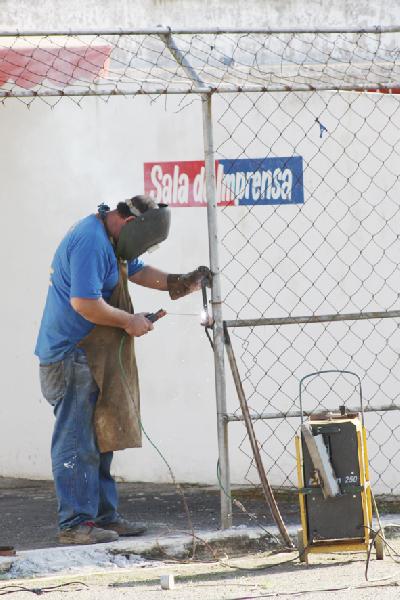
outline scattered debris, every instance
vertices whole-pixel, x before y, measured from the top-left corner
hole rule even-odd
[[[15,559],[11,558],[8,558],[0,556],[0,574],[7,573],[9,572],[12,566]]]
[[[168,574],[166,575],[161,575],[160,578],[160,584],[162,589],[166,590],[170,590],[175,588],[175,584],[174,575]]]
[[[16,552],[13,546],[0,546],[0,556],[15,556],[16,554]]]

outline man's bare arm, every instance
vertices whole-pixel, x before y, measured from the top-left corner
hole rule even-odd
[[[70,302],[74,310],[83,317],[94,324],[118,327],[124,330],[131,336],[139,337],[147,333],[153,329],[153,324],[145,317],[145,313],[140,313],[132,315],[122,310],[112,307],[102,299],[92,299],[73,297]]]
[[[156,289],[162,291],[167,291],[168,289],[167,280],[168,274],[151,266],[147,265],[145,267],[130,277],[129,276],[129,280],[139,285],[153,289]]]

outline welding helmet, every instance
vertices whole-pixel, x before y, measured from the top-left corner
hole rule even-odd
[[[155,246],[164,241],[168,237],[170,226],[170,210],[167,204],[158,204],[146,197],[135,197],[141,201],[146,200],[146,206],[142,206],[139,202],[139,208],[130,200],[125,201],[135,219],[128,221],[122,228],[120,232],[116,248],[116,253],[119,258],[129,261],[138,257]]]

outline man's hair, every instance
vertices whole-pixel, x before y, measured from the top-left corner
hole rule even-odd
[[[124,202],[119,202],[117,206],[117,210],[120,216],[126,218],[130,216],[137,216],[137,212],[141,213],[145,213],[148,209],[154,209],[158,208],[158,204],[149,196],[143,195],[137,195],[128,200]]]

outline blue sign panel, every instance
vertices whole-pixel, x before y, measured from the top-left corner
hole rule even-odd
[[[218,199],[230,204],[243,205],[276,205],[299,204],[304,203],[303,177],[303,159],[299,156],[285,157],[239,159],[226,159],[217,161],[217,174],[220,174],[220,187],[218,196],[224,196]]]

